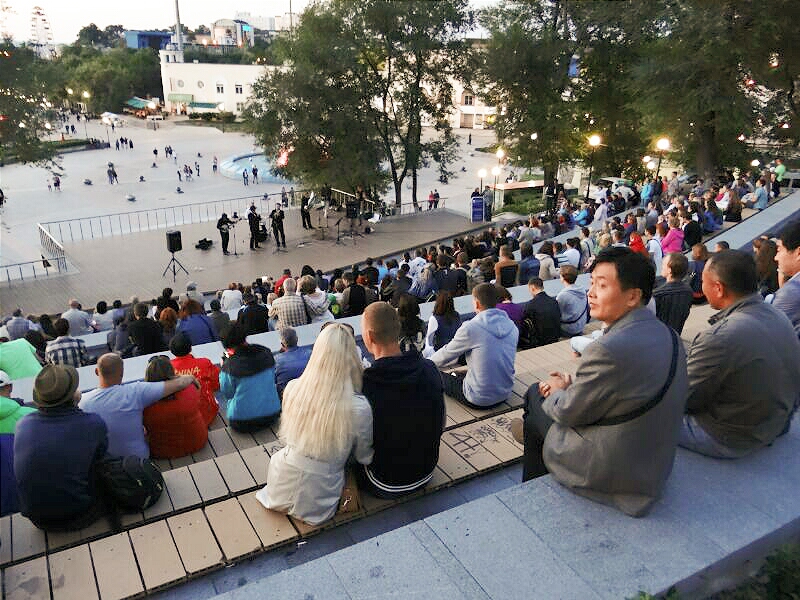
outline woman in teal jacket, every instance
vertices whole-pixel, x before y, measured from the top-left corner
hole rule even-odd
[[[224,360],[219,377],[220,391],[227,402],[227,418],[231,427],[237,431],[246,432],[256,431],[267,427],[277,420],[280,414],[281,406],[275,382],[275,362],[270,349],[260,345],[251,345],[246,342],[246,331],[241,325],[233,324],[222,341],[228,355]]]

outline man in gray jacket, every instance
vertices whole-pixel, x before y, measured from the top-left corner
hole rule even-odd
[[[561,332],[563,336],[569,337],[581,335],[590,317],[586,291],[575,285],[578,273],[576,266],[567,264],[560,268],[561,282],[564,286],[556,297],[561,313]]]
[[[512,433],[524,446],[523,480],[550,473],[559,482],[578,494],[615,507],[633,516],[644,515],[660,496],[673,464],[687,388],[686,356],[677,335],[646,308],[650,298],[655,277],[653,265],[646,257],[627,248],[608,248],[597,255],[592,271],[592,283],[588,296],[592,315],[606,324],[606,333],[585,348],[574,379],[566,373],[552,373],[549,379],[531,387],[527,395],[524,421],[512,420]]]
[[[776,308],[763,302],[757,291],[758,280],[755,264],[751,256],[741,251],[729,250],[713,254],[704,268],[702,280],[703,291],[711,306],[720,311],[709,319],[710,327],[696,336],[690,349],[688,363],[689,391],[679,445],[700,453],[721,458],[736,458],[768,445],[788,429],[790,419],[800,395],[800,379],[797,374],[800,363],[800,343],[788,317]]]
[[[461,356],[465,356],[468,369],[465,376],[462,369],[442,373],[444,393],[466,404],[481,408],[491,407],[506,400],[511,392],[514,378],[514,362],[519,332],[515,324],[504,311],[495,308],[498,301],[495,285],[483,283],[474,288],[472,294],[476,317],[462,324],[451,341],[436,352],[430,359],[440,368],[457,363]]]

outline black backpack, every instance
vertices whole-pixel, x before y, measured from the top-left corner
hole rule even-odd
[[[130,456],[122,458],[115,458],[103,461],[100,465],[99,470],[100,479],[107,494],[116,507],[126,510],[140,511],[150,507],[160,498],[164,488],[164,482],[161,472],[151,458],[143,459],[136,456]]]

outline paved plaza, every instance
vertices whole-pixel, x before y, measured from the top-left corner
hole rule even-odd
[[[0,168],[0,184],[8,200],[0,214],[0,265],[36,260],[41,253],[36,223],[146,210],[248,196],[280,193],[281,184],[259,184],[246,187],[239,181],[212,174],[212,162],[215,155],[220,163],[229,156],[258,150],[252,137],[238,132],[223,132],[211,127],[180,126],[170,121],[159,123],[158,130],[146,129],[143,122],[129,117],[127,126],[107,135],[130,138],[135,148],[116,150],[111,136],[112,148],[64,154],[61,160],[62,192],[48,191],[47,181],[50,174],[46,169],[24,165],[10,165]],[[435,168],[422,169],[419,179],[419,198],[424,207],[429,190],[438,189],[448,210],[458,214],[425,215],[421,223],[406,219],[379,225],[377,234],[335,246],[335,219],[331,217],[326,241],[315,240],[298,249],[297,244],[309,238],[300,227],[298,211],[287,212],[287,232],[290,254],[272,256],[271,244],[254,257],[249,255],[246,227],[241,225],[237,234],[238,248],[245,258],[222,257],[214,222],[182,226],[184,252],[177,255],[190,273],[179,275],[176,290],[189,279],[198,282],[203,290],[217,289],[233,279],[247,281],[259,275],[278,275],[285,266],[298,270],[304,264],[329,269],[451,235],[469,228],[470,192],[480,184],[476,174],[480,168],[490,168],[497,162],[492,154],[475,153],[473,149],[493,143],[493,131],[458,131],[462,155],[453,168],[457,173],[446,186],[438,182]],[[31,312],[59,311],[70,296],[79,295],[88,306],[100,299],[126,298],[134,293],[148,298],[173,280],[160,278],[169,258],[162,229],[150,232],[64,244],[74,274],[0,284],[0,312],[6,313],[16,304]],[[190,182],[178,181],[176,171],[184,165],[198,162],[201,175]],[[106,140],[106,127],[98,122],[88,123],[88,136]],[[205,253],[194,250],[194,243],[204,236],[216,242],[213,249]],[[106,174],[108,162],[113,162],[119,177],[119,184],[109,185]],[[404,182],[404,202],[411,201],[410,178]],[[164,146],[171,145],[178,161],[165,158]],[[392,201],[393,191],[390,187],[384,199]],[[472,132],[472,146],[467,145],[467,134]],[[128,194],[135,196],[136,202],[125,200]],[[83,179],[91,179],[92,185],[84,185]],[[179,184],[184,194],[175,193]],[[78,123],[79,134],[85,124]]]

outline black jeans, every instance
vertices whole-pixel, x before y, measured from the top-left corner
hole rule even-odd
[[[476,405],[470,402],[466,397],[463,390],[463,382],[466,375],[455,372],[446,372],[440,371],[444,394],[449,396],[470,407],[482,410],[492,408],[506,400],[503,399],[494,404],[482,406]]]
[[[282,222],[280,225],[273,225],[272,230],[273,228],[273,235],[275,240],[276,246],[281,246],[285,247],[285,235],[284,230]]]
[[[528,390],[526,394],[523,418],[524,443],[523,466],[523,473],[522,480],[525,481],[545,475],[548,471],[544,463],[542,455],[545,437],[553,421],[543,410],[541,406],[543,399],[539,391],[538,383],[534,383]]]
[[[240,420],[230,419],[229,422],[230,427],[234,430],[241,433],[252,433],[266,428],[276,422],[280,416],[280,412],[273,415],[246,420]]]
[[[228,251],[228,247],[230,235],[229,232],[220,232],[223,252],[227,252]]]

